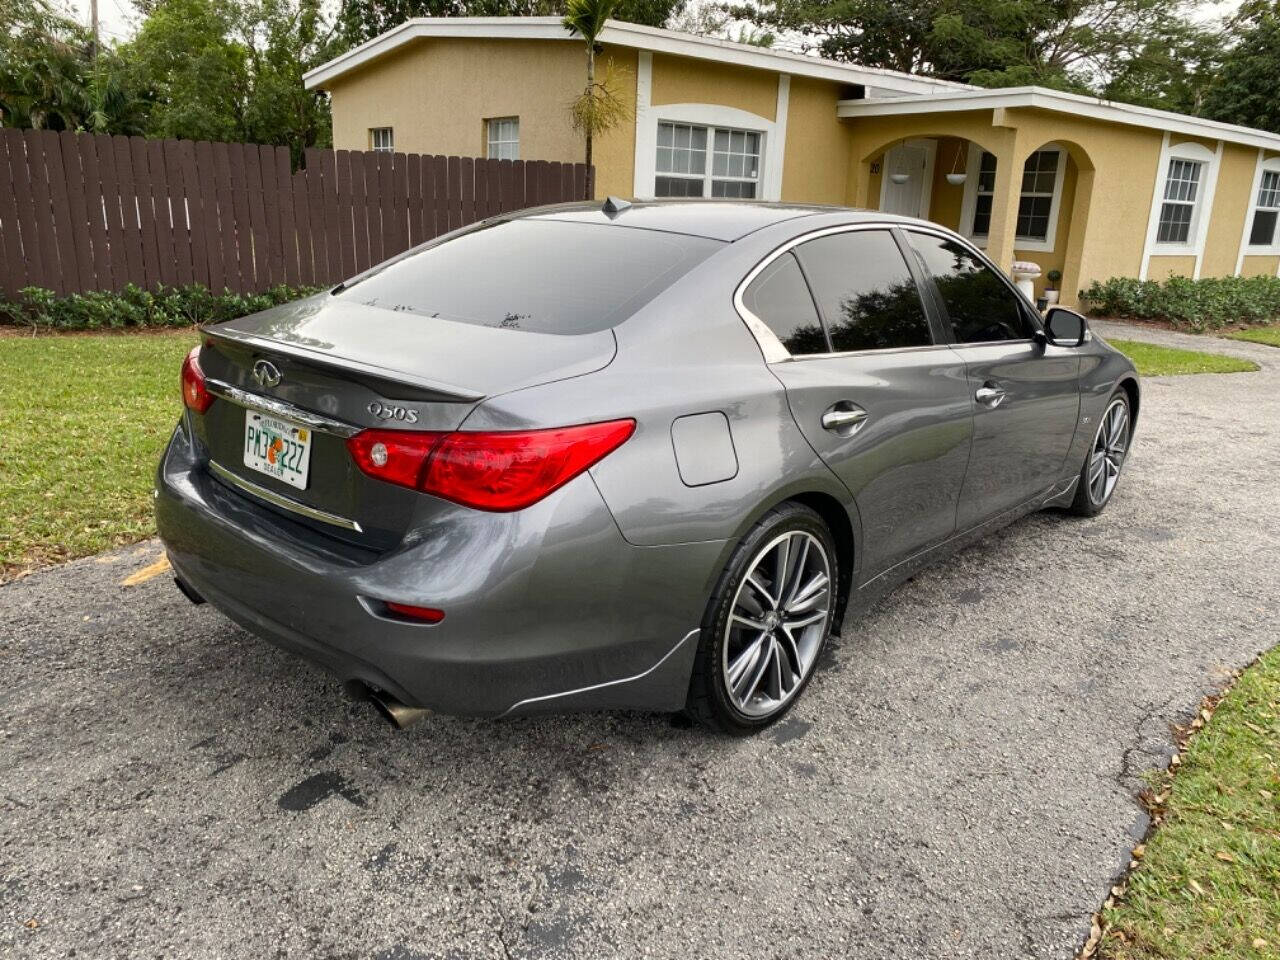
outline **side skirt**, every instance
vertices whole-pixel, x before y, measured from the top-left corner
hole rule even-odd
[[[988,519],[912,556],[877,575],[859,587],[850,597],[849,610],[863,610],[892,591],[896,587],[933,564],[981,540],[991,533],[1045,507],[1058,506],[1064,498],[1067,505],[1073,497],[1078,477],[1066,482],[1065,491],[1061,481],[1047,492],[1038,494],[1030,500]]]

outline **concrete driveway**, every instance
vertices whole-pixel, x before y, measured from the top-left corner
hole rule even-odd
[[[1071,957],[1145,822],[1135,798],[1142,771],[1165,762],[1172,722],[1280,634],[1280,350],[1231,344],[1268,364],[1261,373],[1148,380],[1137,445],[1113,504],[1097,521],[1038,514],[915,579],[848,630],[796,711],[768,735],[744,742],[719,738],[659,716],[609,715],[498,722],[433,719],[407,733],[394,733],[365,706],[346,703],[330,677],[244,634],[208,607],[192,608],[162,575],[125,588],[120,581],[159,557],[156,543],[54,569],[0,588],[0,953],[17,956],[437,958],[488,957]]]

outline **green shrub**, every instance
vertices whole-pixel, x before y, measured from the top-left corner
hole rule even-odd
[[[1204,278],[1197,280],[1177,276],[1161,281],[1116,277],[1100,282],[1096,281],[1082,293],[1092,314],[1110,317],[1166,321],[1178,328],[1199,332],[1216,329],[1233,324],[1264,324],[1280,320],[1280,278],[1269,276]]]
[[[59,298],[53,291],[37,287],[24,287],[17,302],[0,298],[0,323],[50,330],[89,330],[131,328],[183,327],[226,320],[260,311],[316,292],[315,288],[293,287],[281,284],[257,294],[238,294],[227,291],[217,295],[198,284],[174,287],[159,286],[152,292],[130,284],[118,292],[96,291]]]

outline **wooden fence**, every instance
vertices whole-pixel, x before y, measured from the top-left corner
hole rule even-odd
[[[62,293],[198,283],[217,291],[253,292],[278,284],[319,285],[335,283],[404,250],[447,231],[505,211],[587,197],[588,168],[582,164],[307,149],[304,169],[291,173],[288,149],[263,145],[166,140],[0,128],[0,292],[13,298],[23,286],[40,286]]]

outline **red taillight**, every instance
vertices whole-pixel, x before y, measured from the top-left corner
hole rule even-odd
[[[537,502],[603,458],[627,440],[635,430],[635,420],[628,419],[568,427],[514,432],[468,432],[438,433],[377,430],[365,430],[346,441],[356,464],[369,476],[419,490],[475,508],[490,511],[515,511]]]
[[[417,606],[389,601],[383,601],[388,611],[399,616],[428,623],[440,623],[444,618],[444,611],[438,609]]]
[[[189,409],[202,414],[208,410],[215,398],[207,389],[205,378],[200,366],[198,358],[200,350],[198,345],[190,351],[182,363],[181,381],[184,404]]]

